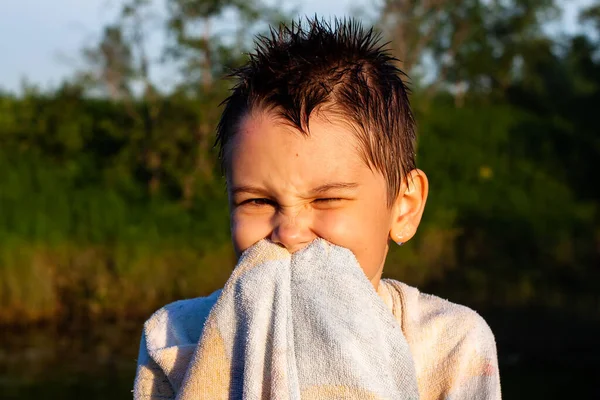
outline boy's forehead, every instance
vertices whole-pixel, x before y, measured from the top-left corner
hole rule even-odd
[[[355,132],[346,124],[340,122],[338,118],[320,116],[310,119],[308,132],[303,132],[292,126],[281,118],[263,112],[259,114],[252,113],[242,120],[235,135],[232,139],[227,154],[227,171],[228,179],[237,179],[244,177],[250,179],[254,176],[286,176],[291,180],[300,182],[332,180],[333,175],[348,178],[358,170],[366,167],[360,144]]]
[[[251,142],[265,143],[271,141],[280,147],[304,149],[312,147],[318,149],[337,144],[339,150],[346,150],[357,151],[362,155],[362,147],[358,137],[358,127],[346,117],[338,113],[316,110],[311,113],[308,125],[299,128],[288,119],[283,117],[275,111],[253,111],[242,118],[232,138],[233,147],[246,146]]]
[[[305,156],[328,156],[328,158],[341,156],[345,159],[355,159],[361,148],[354,126],[341,117],[328,113],[313,113],[307,126],[300,129],[288,120],[273,112],[255,112],[244,118],[233,138],[233,147],[250,148],[265,150],[276,148],[283,152],[292,152],[297,150],[301,157],[303,151]]]

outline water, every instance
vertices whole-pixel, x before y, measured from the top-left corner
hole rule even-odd
[[[77,328],[36,327],[23,330],[5,330],[2,337],[0,351],[0,398],[5,399],[116,399],[131,399],[142,321],[126,321],[83,324]],[[496,316],[485,316],[496,335],[500,357],[501,379],[504,399],[600,399],[597,381],[600,371],[596,341],[600,334],[600,326],[596,323],[576,323],[562,319],[548,319],[537,314],[533,316],[502,313]]]
[[[5,332],[0,353],[0,397],[4,399],[123,399],[130,399],[136,365],[136,360],[142,321],[136,322],[91,324],[74,329],[65,329],[50,327],[31,328],[26,330]]]

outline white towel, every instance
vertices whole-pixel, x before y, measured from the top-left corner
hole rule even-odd
[[[245,252],[224,289],[210,297],[175,303],[158,312],[146,323],[142,340],[134,393],[135,398],[192,399],[439,399],[445,398],[500,399],[494,342],[487,326],[481,331],[481,318],[469,310],[430,296],[421,301],[428,319],[416,318],[419,296],[417,289],[405,290],[405,305],[399,291],[404,287],[382,281],[380,296],[376,293],[351,252],[319,239],[291,256],[285,249],[263,240]],[[411,330],[406,336],[402,322]],[[414,346],[406,339],[412,336]]]

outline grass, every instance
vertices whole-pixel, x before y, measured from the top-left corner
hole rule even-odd
[[[107,316],[120,317],[143,315],[167,302],[178,298],[205,295],[222,286],[233,267],[234,259],[230,244],[225,243],[205,252],[189,248],[162,246],[157,247],[140,244],[128,246],[89,245],[84,247],[72,245],[39,245],[20,242],[0,246],[0,324],[22,324],[43,320],[84,320]]]
[[[229,227],[225,194],[220,182],[205,184],[202,195],[189,209],[165,198],[150,199],[128,195],[119,190],[94,183],[77,182],[77,174],[65,167],[59,168],[22,154],[17,157],[0,154],[0,324],[16,324],[59,319],[80,319],[104,315],[125,316],[131,314],[144,314],[168,301],[182,297],[193,297],[207,294],[221,286],[233,267],[234,259],[229,237]]]

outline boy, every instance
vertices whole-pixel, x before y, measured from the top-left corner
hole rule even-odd
[[[405,86],[393,59],[378,43],[378,37],[353,22],[337,22],[333,26],[314,20],[305,28],[301,26],[283,27],[270,38],[262,38],[249,62],[233,74],[239,80],[226,102],[217,135],[230,201],[231,229],[235,252],[243,258],[230,280],[238,279],[261,252],[274,252],[273,243],[292,258],[286,265],[299,265],[293,256],[325,242],[350,251],[381,301],[387,315],[378,316],[371,325],[391,315],[395,325],[386,327],[396,342],[407,342],[409,354],[404,381],[414,376],[416,390],[405,398],[438,399],[455,398],[500,399],[500,392],[495,343],[489,328],[475,312],[435,297],[420,294],[417,289],[381,277],[390,241],[401,244],[413,238],[420,221],[428,193],[428,179],[415,165],[415,127]],[[193,398],[243,398],[254,398],[231,389],[207,395],[222,377],[231,373],[228,367],[219,372],[211,385],[197,386],[193,380],[206,379],[206,367],[201,358],[214,353],[207,345],[209,327],[219,323],[208,314],[228,314],[224,317],[240,321],[239,307],[253,308],[253,303],[234,305],[230,314],[215,306],[235,284],[229,284],[223,291],[204,298],[175,303],[160,310],[145,325],[134,392],[136,398]],[[275,381],[259,398],[392,398],[387,395],[359,395],[354,392],[315,391],[314,385],[289,396],[273,390]],[[323,277],[312,286],[332,285],[345,286],[344,277]],[[282,289],[264,280],[264,298]],[[295,326],[296,343],[305,328]],[[359,323],[334,314],[344,324]],[[232,292],[232,302],[240,301],[240,292]],[[184,394],[186,385],[201,388]],[[269,300],[269,310],[278,310],[274,300]],[[362,287],[359,297],[372,300]],[[321,339],[313,330],[309,333],[315,342]],[[325,375],[336,368],[334,364],[321,372]],[[337,303],[335,295],[322,304]],[[271,255],[254,264],[268,263]],[[323,251],[314,254],[330,254],[326,244]],[[310,256],[315,264],[322,256]],[[247,370],[240,374],[249,382]],[[347,346],[342,340],[334,346]],[[248,336],[253,328],[245,327]]]

